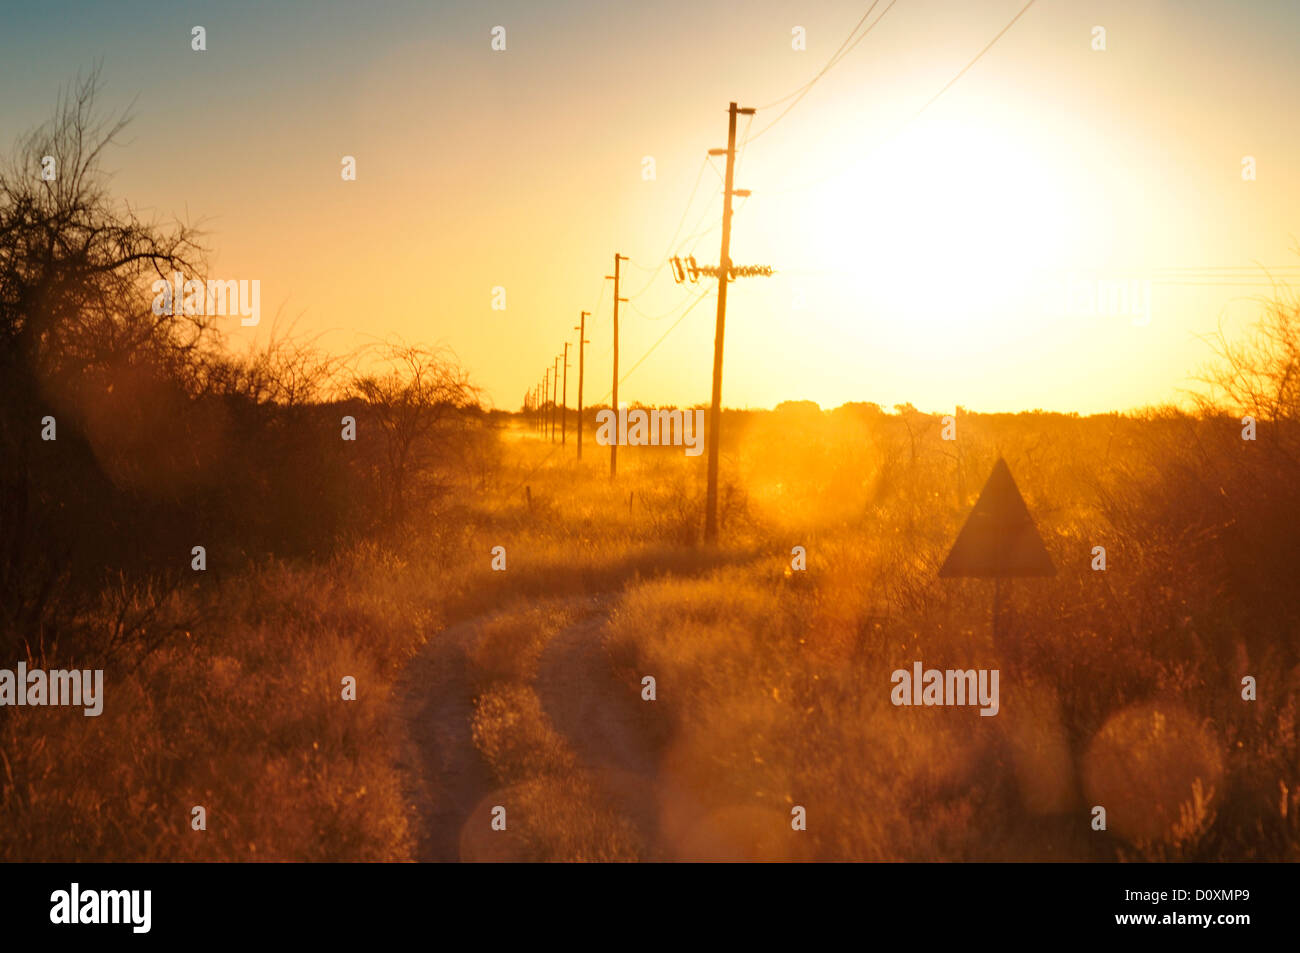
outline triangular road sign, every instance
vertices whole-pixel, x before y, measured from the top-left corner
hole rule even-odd
[[[939,573],[940,578],[963,577],[998,578],[1055,575],[1056,570],[1005,461],[999,458]]]

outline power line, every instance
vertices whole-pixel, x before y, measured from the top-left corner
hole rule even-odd
[[[681,323],[699,303],[713,294],[713,290],[705,290],[690,304],[682,314],[619,379],[620,383],[625,382],[654,352]],[[498,504],[489,511],[488,516],[495,515],[528,481],[560,451],[560,445],[553,444],[551,450],[539,461],[524,474],[523,478],[513,485],[509,491]],[[594,404],[599,404],[610,398],[612,390],[607,392]]]
[[[879,17],[854,39],[854,35],[869,18],[880,0],[873,0],[872,5],[836,51],[823,69],[801,88],[764,108],[769,108],[793,97],[794,101],[771,122],[751,136],[747,125],[740,151],[742,155],[749,142],[766,132],[789,113],[815,84],[879,24],[897,2],[892,0]],[[956,74],[909,118],[897,128],[890,138],[895,136],[926,111],[972,68],[1014,25],[1037,0],[1029,0],[1013,18]],[[704,166],[711,165],[707,156],[701,165],[685,208],[661,261],[655,268],[646,284],[631,297],[637,297],[648,289],[663,269],[693,205],[703,174]],[[616,391],[618,383],[630,376],[684,320],[698,304],[708,296],[710,292],[704,291],[692,301],[678,318],[632,366],[624,375],[620,376],[615,372],[614,386],[602,401]],[[729,158],[733,164],[729,172],[734,172],[735,162],[739,159],[734,144],[734,115]],[[525,479],[547,462],[554,450],[526,475]],[[712,228],[686,240],[701,239],[713,230]],[[597,307],[603,301],[604,285],[603,281]],[[799,190],[795,189],[782,189],[772,195]],[[652,320],[664,318],[670,311]],[[719,267],[724,269],[728,263],[722,262]],[[636,309],[638,314],[647,317],[640,309]],[[880,147],[887,139],[877,144],[876,148]],[[611,476],[613,472],[613,460],[611,460]],[[619,260],[616,256],[616,273]],[[616,288],[615,295],[617,300],[619,294]]]
[[[640,316],[646,320],[651,321],[658,321],[666,318],[677,311],[681,306],[690,297],[689,293],[676,302],[666,310],[656,315],[647,314],[635,305],[628,301],[628,306]]]
[[[782,97],[769,103],[756,107],[760,111],[773,107],[807,90],[821,78],[841,57],[841,53],[857,31],[867,19],[880,0],[875,0],[842,42],[823,69],[805,84]]]
[[[699,244],[706,238],[721,227],[721,223],[719,219],[703,231],[694,236],[694,243],[688,252],[693,255]],[[733,217],[739,215],[747,205],[748,197],[741,197],[741,202],[732,210]]]
[[[688,243],[693,242],[690,249],[692,254],[701,239],[720,227],[720,223],[716,221],[711,225],[701,231],[695,231],[704,221],[707,217],[712,217],[713,210],[711,203],[696,222],[693,228],[693,234],[684,239],[680,244],[684,246]]]
[[[627,295],[628,299],[637,297],[647,290],[658,276],[667,260],[668,256],[673,251],[673,246],[681,232],[682,227],[693,204],[701,182],[705,166],[711,165],[707,156],[702,161],[689,197],[677,226],[659,263],[645,284],[637,292]]]
[[[993,38],[986,46],[982,49],[937,92],[906,120],[895,128],[894,131],[879,141],[866,152],[858,156],[852,165],[848,165],[829,175],[802,185],[767,192],[771,195],[786,194],[804,190],[838,177],[857,165],[865,158],[880,149],[885,144],[900,134],[904,129],[918,118],[958,81],[963,76],[988,52],[1034,4],[1037,0],[1030,0]]]
[[[706,155],[697,174],[697,177],[686,206],[665,251],[650,277],[640,289],[628,295],[629,302],[639,297],[652,286],[666,263],[682,230],[682,226],[685,222],[697,194],[705,166],[713,170],[722,182],[722,174],[711,161],[711,157]],[[716,225],[701,233],[696,233],[696,229],[710,214],[712,209],[710,204],[692,227],[692,235],[686,239],[681,244],[701,238],[717,227]],[[749,115],[746,127],[746,133],[753,121],[753,116]],[[743,153],[743,147],[737,158],[737,169]],[[647,266],[635,265],[645,271],[650,270]]]
[[[1172,280],[1152,279],[1153,284],[1175,287],[1221,287],[1225,288],[1236,287],[1275,287],[1286,284],[1286,281],[1261,279],[1252,281],[1234,281],[1230,280],[1216,281]],[[1287,276],[1288,277],[1300,280],[1300,275]]]
[[[907,122],[913,121],[923,113],[963,76],[984,55],[1007,33],[1029,8],[1033,6],[1036,0],[1030,0],[1025,5],[987,45],[941,89],[930,98]]]
[[[590,313],[593,318],[597,316],[599,313],[600,306],[603,302],[607,278],[606,280],[603,276],[600,282],[600,288],[597,301],[595,306]]]
[[[746,136],[743,145],[747,146],[750,142],[767,132],[791,111],[811,89],[819,79],[823,76],[841,59],[845,56],[880,23],[898,0],[891,0],[889,6],[884,9],[880,15],[846,50],[842,44],[843,54],[838,51],[821,71],[799,91],[793,102],[770,123],[751,136]],[[854,29],[854,33],[868,17],[880,0],[875,0]],[[844,43],[849,42],[847,37]]]
[[[1300,266],[1263,267],[1245,266],[1204,267],[1194,266],[1173,266],[1152,269],[1151,274],[1180,273],[1186,273],[1202,275],[1221,274],[1225,276],[1235,276],[1247,273],[1274,274],[1280,274],[1300,272]]]
[[[620,379],[620,383],[627,379],[682,322],[685,318],[700,302],[715,292],[711,288],[702,292],[686,309],[678,318],[643,355]]]
[[[751,113],[747,115],[745,127],[743,131],[742,141],[736,158],[735,173],[739,177],[741,163],[743,159],[748,144],[750,131],[755,117],[755,113]]]

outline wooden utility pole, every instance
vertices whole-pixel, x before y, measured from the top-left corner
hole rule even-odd
[[[619,302],[628,300],[619,296],[620,274],[620,260],[628,260],[628,256],[622,256],[616,252],[614,261],[615,267],[613,275],[605,278],[614,280],[613,329],[613,362],[612,407],[616,416],[619,409],[618,397],[619,369],[618,357],[619,349]],[[610,476],[612,480],[616,477],[617,463],[617,439],[611,441]]]
[[[547,368],[544,378],[545,384],[544,390],[543,413],[549,413],[550,387],[550,368]],[[547,437],[547,427],[548,419],[543,416],[542,423],[542,433],[543,437]]]
[[[719,282],[712,381],[712,393],[708,441],[708,451],[705,543],[715,543],[717,538],[717,511],[722,371],[727,285],[730,279],[731,261],[729,255],[731,225],[737,115],[753,115],[754,108],[738,109],[736,101],[729,104],[729,122],[728,145],[725,151],[726,159],[721,245],[718,272]],[[725,150],[710,150],[711,155],[722,154]]]
[[[580,325],[575,327],[580,332],[578,341],[579,353],[579,375],[577,405],[577,459],[581,462],[582,454],[583,412],[583,389],[585,372],[584,357],[585,351],[584,344],[589,343],[585,338],[585,319],[590,313],[583,311],[580,314]]]
[[[566,445],[567,439],[567,371],[569,367],[568,352],[569,354],[570,342],[566,341],[564,355],[564,366],[561,411],[561,441],[562,447]]]
[[[557,408],[555,398],[558,394],[559,384],[559,367],[560,357],[557,355],[554,362],[553,391],[551,411],[551,441],[553,444],[556,427]]]

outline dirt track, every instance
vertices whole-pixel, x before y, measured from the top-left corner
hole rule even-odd
[[[419,832],[418,861],[450,861],[466,859],[512,859],[511,837],[501,836],[488,841],[465,834],[489,829],[490,795],[494,794],[494,778],[472,739],[475,693],[470,651],[492,613],[450,627],[435,636],[409,665],[399,689],[399,704],[406,735],[401,767],[409,780],[409,796]],[[636,706],[647,703],[614,678],[600,644],[600,632],[616,601],[613,593],[566,602],[582,607],[581,620],[555,633],[545,645],[532,683],[543,711],[583,768],[615,809],[635,826],[647,848],[644,859],[668,859],[658,831],[660,782],[654,750],[638,724]]]
[[[460,859],[460,833],[466,821],[493,786],[489,771],[473,742],[471,725],[474,703],[468,648],[477,637],[485,616],[447,628],[433,637],[408,666],[398,690],[400,717],[406,732],[399,767],[404,771],[418,835],[416,859],[422,861],[455,861]]]

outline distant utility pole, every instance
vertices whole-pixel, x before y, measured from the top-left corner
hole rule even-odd
[[[620,260],[628,260],[628,256],[622,256],[616,252],[614,260],[615,267],[613,275],[605,278],[614,280],[613,329],[613,369],[612,402],[613,411],[617,414],[619,406],[618,400],[619,366],[618,360],[619,346],[619,327],[618,323],[619,309],[619,302],[628,300],[619,296],[620,274]],[[617,439],[611,441],[610,476],[612,480],[616,477],[617,461]]]
[[[553,391],[551,413],[551,441],[553,444],[556,428],[556,420],[558,407],[556,405],[555,396],[558,395],[559,381],[559,367],[560,357],[557,355],[554,362]]]
[[[753,115],[755,110],[751,108],[739,109],[734,101],[729,104],[729,125],[724,192],[721,244],[718,277],[719,282],[712,381],[712,394],[708,440],[708,450],[705,543],[715,543],[717,538],[717,490],[720,435],[722,368],[727,286],[730,279],[731,261],[729,255],[734,177],[736,128],[738,115]],[[710,155],[722,154],[724,150],[710,150]]]
[[[567,371],[569,367],[568,355],[570,342],[565,341],[564,366],[561,411],[561,441],[562,447],[566,445],[567,439]]]
[[[579,355],[579,375],[577,405],[577,459],[581,462],[582,454],[583,410],[583,390],[585,371],[584,363],[585,343],[589,343],[585,338],[585,319],[590,313],[583,310],[580,314],[580,325],[574,327],[580,332],[578,341]]]
[[[550,394],[550,368],[547,368],[544,377],[545,382],[544,387],[543,412],[544,414],[548,413]],[[541,430],[543,437],[547,437],[547,418],[543,416]]]

